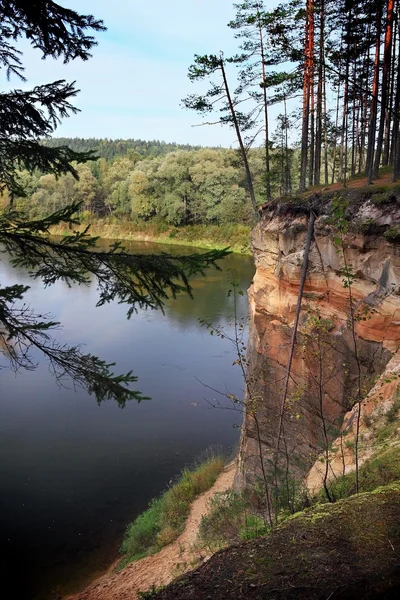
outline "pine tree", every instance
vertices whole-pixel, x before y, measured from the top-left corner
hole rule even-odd
[[[242,40],[241,48],[243,55],[239,57],[237,62],[245,65],[240,74],[241,89],[246,88],[250,90],[250,95],[257,104],[253,112],[262,114],[263,122],[265,162],[266,196],[267,201],[271,198],[270,165],[270,152],[268,102],[267,88],[268,84],[266,65],[267,51],[266,47],[265,12],[263,1],[251,1],[235,4],[236,12],[235,20],[227,25],[238,32],[235,37]]]
[[[203,115],[213,113],[219,103],[223,106],[219,108],[221,115],[216,122],[204,124],[227,124],[234,128],[239,146],[240,155],[245,169],[247,186],[255,218],[258,218],[257,203],[254,190],[253,181],[248,159],[248,153],[243,138],[242,132],[253,128],[254,124],[252,117],[238,110],[238,99],[232,95],[227,76],[226,67],[227,61],[221,52],[220,55],[195,55],[195,63],[189,67],[188,77],[192,82],[218,77],[217,83],[211,80],[209,90],[203,95],[191,94],[182,100],[184,107],[193,110]]]
[[[106,252],[96,249],[96,238],[90,236],[87,228],[82,232],[72,231],[78,221],[79,203],[74,203],[44,218],[29,220],[12,206],[13,196],[24,194],[18,170],[22,168],[31,173],[37,170],[58,176],[67,172],[77,178],[78,174],[71,161],[81,163],[92,157],[92,152],[75,152],[64,146],[55,147],[41,144],[42,137],[52,134],[61,119],[78,111],[71,103],[77,92],[73,84],[60,80],[27,91],[15,90],[0,96],[0,191],[8,193],[11,203],[0,215],[0,245],[11,255],[12,265],[26,268],[32,277],[41,279],[46,287],[61,280],[67,283],[89,284],[91,275],[96,278],[99,291],[98,306],[114,300],[127,304],[129,318],[138,307],[162,308],[166,299],[180,292],[192,293],[188,278],[227,255],[225,251],[213,251],[201,255],[183,256],[130,254],[117,242]],[[114,375],[110,364],[91,354],[84,354],[78,346],[61,345],[51,338],[51,330],[60,325],[18,303],[30,287],[16,284],[0,289],[0,350],[9,358],[13,369],[35,368],[28,350],[33,347],[39,349],[48,360],[55,376],[61,384],[66,376],[95,395],[99,401],[113,397],[121,406],[129,399],[142,399],[141,394],[128,387],[137,380],[132,374]],[[22,54],[15,44],[21,38],[26,38],[44,57],[62,58],[65,63],[78,58],[87,60],[96,41],[87,33],[105,30],[103,23],[90,15],[81,15],[50,0],[0,0],[0,65],[8,76],[23,78]],[[64,222],[71,227],[71,234],[59,242],[50,236],[50,227]]]

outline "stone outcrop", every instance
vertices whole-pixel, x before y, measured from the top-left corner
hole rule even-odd
[[[389,377],[380,378],[387,367],[392,370],[400,345],[400,249],[383,231],[400,223],[400,207],[394,197],[392,202],[378,207],[368,202],[352,202],[346,216],[351,228],[339,239],[330,215],[332,211],[331,203],[314,201],[317,216],[309,258],[309,264],[301,307],[301,312],[283,419],[283,434],[279,449],[281,467],[291,475],[286,480],[306,475],[317,460],[317,465],[310,475],[314,488],[320,476],[321,456],[335,438],[343,442],[343,436],[354,432],[356,411],[361,397],[368,397],[361,411],[371,411],[384,395],[378,391]],[[302,268],[309,210],[295,205],[281,205],[266,207],[252,235],[252,249],[257,269],[249,291],[250,320],[249,361],[246,411],[239,455],[238,486],[244,486],[265,474],[270,477],[272,457],[276,449],[279,414],[282,405],[286,373]],[[343,459],[336,441],[337,469],[342,468]],[[348,452],[345,460],[350,464],[352,460]],[[392,382],[391,394],[397,385]]]

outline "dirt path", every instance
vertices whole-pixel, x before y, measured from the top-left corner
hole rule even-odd
[[[194,502],[184,530],[177,540],[164,548],[156,554],[132,563],[118,573],[107,573],[88,586],[84,591],[73,596],[69,596],[67,600],[136,600],[137,592],[149,590],[153,586],[165,585],[178,575],[190,570],[206,557],[193,547],[195,541],[202,516],[208,512],[210,499],[218,492],[222,492],[232,487],[236,464],[227,466],[210,490],[198,497]]]

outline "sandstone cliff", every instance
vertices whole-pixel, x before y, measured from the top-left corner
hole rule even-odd
[[[396,227],[400,222],[400,204],[395,194],[379,207],[366,198],[351,198],[345,214],[349,229],[339,242],[332,214],[332,199],[315,198],[305,203],[272,204],[263,209],[261,220],[252,233],[252,249],[256,266],[256,273],[249,291],[250,327],[247,406],[239,455],[238,486],[272,478],[272,457],[276,448],[279,413],[281,409],[301,273],[310,207],[317,212],[297,336],[282,424],[282,440],[280,444],[280,470],[284,475],[287,497],[295,493],[294,481],[300,482],[309,472],[309,486],[314,490],[320,485],[328,462],[328,479],[354,466],[354,437],[358,426],[358,455],[361,463],[369,454],[371,434],[366,431],[369,416],[378,417],[393,402],[397,386],[396,377],[400,367],[398,352],[400,345],[400,248],[393,240],[397,235]],[[358,414],[360,397],[365,398]]]

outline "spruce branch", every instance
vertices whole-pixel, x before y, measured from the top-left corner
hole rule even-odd
[[[96,247],[97,238],[89,235],[87,228],[82,231],[74,231],[60,241],[51,237],[50,228],[63,222],[72,225],[78,225],[77,212],[81,204],[75,203],[43,219],[28,221],[17,211],[10,210],[0,215],[0,242],[4,251],[11,255],[13,265],[27,269],[32,278],[39,278],[48,286],[60,280],[70,285],[74,284],[89,285],[92,279],[96,280],[99,293],[98,307],[115,300],[128,305],[128,319],[138,307],[164,310],[165,300],[182,292],[192,295],[189,277],[202,273],[209,265],[218,268],[217,261],[229,254],[228,250],[210,251],[203,254],[182,255],[174,256],[164,253],[159,255],[131,254],[117,241],[107,252]],[[144,396],[125,387],[138,380],[131,372],[116,376],[112,371],[113,363],[107,363],[96,356],[83,353],[79,346],[62,345],[51,339],[49,332],[59,327],[59,323],[51,320],[46,316],[36,314],[24,304],[20,307],[16,302],[21,300],[29,287],[20,285],[0,289],[0,342],[8,356],[14,369],[23,368],[33,370],[36,366],[29,353],[31,347],[40,350],[49,362],[52,373],[61,385],[68,376],[77,385],[94,394],[99,402],[113,397],[122,407],[128,399],[143,400]]]

